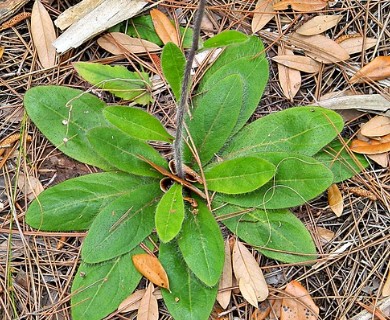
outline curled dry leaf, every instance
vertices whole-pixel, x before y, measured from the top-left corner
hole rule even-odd
[[[152,52],[160,50],[159,46],[149,41],[131,37],[123,33],[117,32],[113,32],[100,37],[97,41],[100,46],[107,51],[115,55],[123,54],[128,53],[139,53]]]
[[[390,56],[379,56],[358,71],[351,77],[350,82],[353,83],[361,83],[367,81],[371,81],[382,80],[390,77]]]
[[[229,239],[225,239],[225,258],[223,271],[219,285],[219,290],[217,296],[217,300],[223,309],[226,309],[228,306],[231,298],[232,286],[233,282],[232,265],[232,260],[230,247],[229,243]]]
[[[273,5],[274,10],[285,10],[289,8],[290,7],[295,10],[298,11],[305,12],[309,12],[324,9],[327,5],[328,0],[282,0],[278,2]]]
[[[274,57],[273,56],[272,60],[287,67],[304,72],[311,73],[315,73],[319,72],[320,68],[320,64],[311,58],[310,57],[291,55],[279,55]]]
[[[234,273],[238,281],[241,293],[246,300],[251,304],[256,307],[258,307],[258,301],[263,301],[267,298],[269,293],[267,284],[263,275],[262,271],[257,262],[253,256],[249,251],[240,241],[236,240],[233,250],[232,258],[233,260],[233,267]]]
[[[158,312],[158,305],[157,300],[153,293],[154,289],[153,284],[149,283],[144,295],[141,300],[140,303],[138,311],[137,320],[158,320],[159,313]]]
[[[150,13],[156,33],[160,37],[161,41],[165,44],[169,42],[172,42],[178,46],[179,46],[179,43],[178,32],[170,20],[164,13],[157,9],[151,9]]]
[[[336,215],[338,217],[342,216],[344,202],[343,204],[343,197],[341,193],[341,192],[336,184],[332,184],[328,189],[328,203],[331,209]]]
[[[367,137],[377,137],[384,136],[390,134],[390,118],[385,116],[375,116],[375,117],[371,119],[361,127],[361,134]]]
[[[300,71],[285,66],[281,64],[278,64],[278,68],[279,80],[282,90],[284,94],[291,102],[299,90],[301,83],[301,76]],[[285,49],[283,53],[282,47],[278,47],[278,55],[285,55],[294,56],[293,50]]]
[[[130,312],[139,309],[139,306],[142,298],[145,294],[146,289],[140,289],[131,294],[131,295],[121,302],[121,303],[118,308],[118,311],[122,313]],[[158,300],[162,299],[162,295],[160,290],[159,288],[155,288],[153,292],[153,294],[156,298]]]
[[[320,238],[321,241],[325,244],[331,241],[334,237],[334,232],[328,229],[320,227],[317,227],[316,229]]]
[[[300,319],[310,320],[314,320],[318,319],[319,309],[315,304],[310,295],[304,287],[297,281],[294,280],[287,284],[285,291],[288,296],[282,299],[281,313],[280,320],[296,320]]]
[[[368,141],[368,142],[356,139],[353,140],[350,146],[350,148],[353,152],[357,153],[370,155],[375,154],[379,154],[384,153],[390,151],[390,140],[389,142],[386,135],[385,138],[380,141],[376,140],[372,140]]]
[[[357,34],[358,35],[354,35],[351,37],[341,37],[336,40],[336,42],[340,44],[341,48],[342,47],[350,54],[360,53],[361,52],[375,46],[378,40],[374,38],[364,37]]]
[[[145,253],[146,254],[137,254],[132,256],[132,260],[136,269],[144,276],[149,280],[155,284],[161,287],[165,288],[169,290],[169,282],[168,277],[164,269],[159,260],[155,257]]]
[[[297,33],[293,33],[290,37],[293,42],[299,47],[303,49],[305,53],[317,61],[327,64],[332,63],[343,61],[349,59],[349,55],[347,51],[336,42],[322,35],[304,36]]]
[[[30,201],[36,198],[40,193],[44,191],[42,184],[38,178],[24,174],[20,174],[18,177],[18,186],[19,188],[23,193]]]
[[[36,48],[39,60],[43,68],[49,68],[55,65],[56,52],[55,48],[52,44],[56,37],[54,26],[49,14],[45,8],[39,0],[36,0],[33,6],[31,17],[31,31],[33,42]]]
[[[273,0],[258,0],[254,11],[253,12],[253,17],[251,25],[252,31],[254,33],[255,33],[262,29],[275,15],[275,13],[273,7]]]
[[[343,16],[339,15],[319,15],[308,21],[301,26],[295,31],[299,34],[307,36],[312,35],[316,35],[321,33],[335,26],[339,23]]]

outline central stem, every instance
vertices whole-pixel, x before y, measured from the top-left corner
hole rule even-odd
[[[200,35],[200,31],[202,18],[204,13],[206,4],[206,0],[200,0],[199,3],[195,18],[192,45],[189,52],[187,59],[181,90],[181,95],[179,104],[177,109],[176,122],[176,127],[177,127],[174,144],[173,143],[174,151],[174,159],[178,176],[181,178],[184,178],[183,162],[183,139],[184,117],[188,104],[190,84],[191,71],[194,59],[195,54],[198,48],[198,44]]]

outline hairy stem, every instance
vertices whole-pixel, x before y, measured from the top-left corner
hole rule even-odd
[[[194,30],[193,34],[192,45],[188,54],[181,90],[181,96],[179,104],[177,109],[176,122],[176,131],[175,140],[173,145],[174,151],[174,158],[177,174],[180,178],[184,178],[183,161],[183,138],[184,116],[187,108],[189,95],[191,70],[195,54],[198,47],[199,36],[200,36],[201,21],[204,14],[206,4],[207,0],[200,0],[196,14],[194,24]]]

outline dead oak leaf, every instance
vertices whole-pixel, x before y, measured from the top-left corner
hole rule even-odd
[[[373,81],[382,80],[390,77],[390,56],[378,56],[373,60],[358,71],[350,78],[350,83],[361,83],[367,81]]]

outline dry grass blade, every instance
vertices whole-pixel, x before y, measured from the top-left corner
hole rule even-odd
[[[273,5],[274,10],[285,10],[291,7],[293,9],[297,11],[306,12],[310,12],[319,10],[324,9],[327,5],[327,1],[325,0],[282,0]]]
[[[273,0],[258,0],[255,9],[253,13],[253,18],[251,24],[252,32],[255,33],[262,29],[275,15],[275,13],[273,9]]]
[[[300,27],[296,30],[297,33],[303,35],[309,36],[310,35],[316,35],[326,31],[327,30],[337,25],[343,17],[344,16],[338,15],[319,15],[321,16],[317,16],[305,23]]]
[[[301,83],[301,74],[299,70],[293,69],[285,66],[281,64],[278,64],[279,82],[281,86],[283,92],[285,96],[291,101],[293,101],[293,99],[299,90]],[[286,49],[283,51],[281,47],[278,47],[278,55],[287,55],[294,56],[293,51]]]
[[[353,83],[361,83],[367,81],[371,81],[382,80],[390,77],[390,56],[378,56],[373,60],[365,66],[358,71],[351,77],[350,82]]]
[[[361,134],[367,137],[377,137],[384,136],[390,134],[390,118],[385,116],[376,116],[370,120],[361,127]]]
[[[219,285],[219,290],[217,296],[217,300],[223,309],[225,309],[228,307],[231,297],[232,290],[231,288],[233,283],[232,264],[232,260],[229,239],[225,239],[225,258],[223,271]]]
[[[144,295],[141,300],[140,303],[138,311],[137,320],[158,320],[159,313],[158,310],[158,305],[157,300],[153,293],[154,288],[152,283],[149,283]]]
[[[293,55],[287,55],[279,55],[272,58],[272,60],[287,67],[304,72],[309,73],[318,73],[320,69],[320,64],[311,58],[309,57]]]
[[[165,45],[167,42],[172,42],[178,46],[179,46],[179,43],[178,32],[172,23],[166,15],[157,9],[152,9],[150,12],[155,29],[157,34]]]
[[[341,192],[336,184],[332,184],[328,189],[328,203],[331,209],[336,215],[339,218],[342,214],[344,206],[343,197],[341,193]]]
[[[130,53],[139,53],[152,52],[159,51],[161,48],[157,45],[149,41],[131,37],[123,33],[117,32],[112,32],[101,37],[96,41],[100,46],[107,51],[115,55]]]
[[[373,47],[377,44],[377,39],[368,37],[364,37],[359,35],[351,37],[349,37],[343,38],[345,37],[341,37],[336,40],[336,42],[340,44],[340,46],[344,48],[350,55],[352,54],[359,53],[363,52],[363,51]]]
[[[39,0],[36,0],[33,7],[31,18],[31,31],[33,42],[36,48],[39,60],[41,64],[44,68],[49,68],[55,65],[56,52],[55,48],[52,44],[56,37],[54,26],[52,21],[48,13],[45,8]]]

